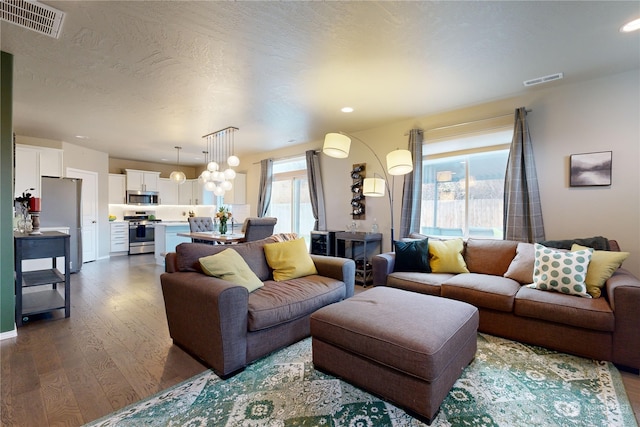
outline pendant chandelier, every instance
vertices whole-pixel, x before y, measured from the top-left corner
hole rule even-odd
[[[183,171],[177,170],[176,170],[171,172],[170,177],[171,180],[179,185],[182,184],[186,181],[186,176]],[[177,146],[173,147],[177,150],[177,165],[179,168],[180,162],[179,157],[179,153],[182,148],[183,147]]]
[[[236,175],[234,168],[239,165],[239,158],[234,155],[234,133],[240,129],[233,127],[228,127],[203,136],[206,140],[205,160],[207,163],[207,168],[202,173],[199,178],[206,190],[211,191],[217,196],[223,196],[225,192],[232,189],[232,182]]]

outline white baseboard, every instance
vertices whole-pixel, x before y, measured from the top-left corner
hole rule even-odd
[[[17,337],[17,329],[15,324],[14,323],[14,328],[13,330],[0,333],[0,341],[6,339],[13,338]]]

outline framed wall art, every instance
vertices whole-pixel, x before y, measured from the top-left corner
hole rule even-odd
[[[603,152],[572,154],[570,157],[570,187],[596,186],[611,186],[612,164],[612,151],[605,151]]]

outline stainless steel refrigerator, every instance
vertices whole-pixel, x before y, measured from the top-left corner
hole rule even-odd
[[[82,179],[70,178],[51,177],[43,176],[41,180],[41,203],[40,228],[51,227],[68,227],[70,236],[70,259],[71,265],[70,272],[73,273],[80,271],[82,264],[82,235],[81,231],[82,213],[81,195],[82,185]]]

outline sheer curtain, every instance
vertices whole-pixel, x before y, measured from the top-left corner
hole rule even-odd
[[[257,208],[257,213],[258,217],[263,217],[267,215],[271,199],[273,175],[273,159],[269,158],[268,159],[264,159],[260,161],[261,168],[260,183]]]
[[[400,234],[399,238],[406,237],[412,232],[420,232],[420,226],[421,205],[422,197],[422,159],[423,131],[420,129],[412,129],[409,134],[408,148],[412,155],[413,163],[413,171],[404,176],[403,191],[401,210]]]
[[[314,150],[309,150],[305,152],[306,160],[308,184],[313,215],[315,220],[313,230],[326,230],[326,217],[324,197],[318,153]]]
[[[508,160],[505,178],[503,231],[505,240],[513,240],[531,243],[544,240],[545,236],[539,191],[532,144],[526,118],[527,112],[523,106],[515,110],[515,119],[514,132]]]

